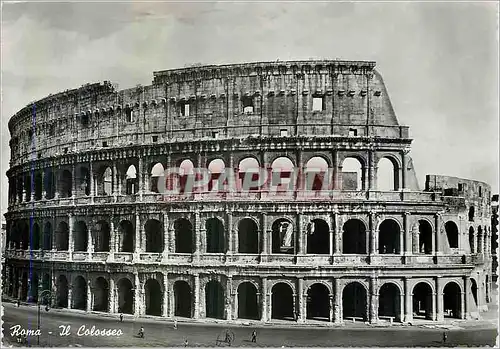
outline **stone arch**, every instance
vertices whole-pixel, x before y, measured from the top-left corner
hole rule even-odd
[[[137,193],[139,188],[138,183],[137,175],[137,171],[135,165],[131,164],[127,169],[125,177],[126,193],[126,195],[131,195]]]
[[[159,193],[164,192],[165,176],[165,170],[163,165],[159,162],[158,162],[152,166],[150,173],[150,191],[154,193]]]
[[[475,235],[473,226],[470,226],[469,229],[469,240],[470,252],[472,255],[475,251],[475,239],[474,235]]]
[[[255,254],[259,253],[259,231],[258,226],[254,220],[250,218],[242,218],[238,223],[238,253],[248,253]]]
[[[190,318],[192,317],[192,295],[191,288],[188,282],[183,280],[175,281],[173,288],[174,294],[174,315],[176,316]]]
[[[380,287],[379,292],[379,299],[378,316],[386,316],[393,317],[399,321],[404,321],[401,318],[401,306],[402,308],[401,299],[401,291],[399,285],[392,282],[386,282]]]
[[[328,223],[321,219],[314,219],[308,224],[307,231],[307,254],[330,254],[330,231]]]
[[[77,169],[79,176],[76,180],[77,188],[77,194],[80,195],[90,195],[90,179],[92,175],[88,167],[83,165],[79,165],[78,170]]]
[[[260,185],[251,185],[251,183],[256,183],[259,181],[260,169],[259,161],[253,156],[250,156],[243,158],[239,161],[238,170],[238,187],[244,190],[254,191],[260,189]]]
[[[206,237],[206,253],[225,253],[225,245],[224,236],[225,238],[224,230],[224,226],[223,222],[219,219],[214,217],[215,218],[210,218],[205,221]]]
[[[378,246],[379,254],[400,254],[401,230],[399,223],[396,220],[392,219],[384,219],[379,226]]]
[[[54,183],[54,173],[51,167],[45,169],[44,186],[46,194],[46,198],[49,199],[53,199],[55,196],[56,189]]]
[[[219,158],[215,158],[209,162],[207,168],[210,173],[210,180],[208,184],[208,190],[212,191],[215,187],[217,191],[218,190],[223,190],[224,188],[224,183],[219,183],[219,179],[220,179],[222,173],[224,173],[226,166],[223,159]]]
[[[33,232],[31,241],[30,245],[32,250],[38,250],[40,249],[41,235],[41,230],[39,225],[36,221],[33,225]]]
[[[119,252],[133,253],[135,248],[135,230],[133,224],[128,220],[122,220],[119,225],[119,233],[118,237],[119,241]]]
[[[445,229],[450,249],[451,248],[458,248],[459,246],[459,235],[458,228],[455,222],[451,221],[447,221],[445,224]]]
[[[88,229],[86,223],[83,221],[77,221],[74,225],[73,233],[74,247],[74,251],[87,251],[88,245]]]
[[[484,252],[481,250],[483,238],[483,234],[482,227],[479,225],[477,228],[476,245],[476,252],[479,254]]]
[[[399,189],[399,166],[397,161],[391,156],[385,156],[380,158],[377,164],[377,190],[382,191],[393,191]]]
[[[211,318],[222,319],[224,318],[225,300],[225,294],[223,286],[216,280],[210,280],[205,286],[205,299],[206,313],[206,317]]]
[[[42,185],[43,183],[42,172],[38,171],[37,172],[35,175],[34,182],[34,197],[37,201],[42,199]]]
[[[342,254],[367,254],[366,237],[366,225],[359,219],[350,219],[345,222],[343,226],[342,249]]]
[[[259,312],[258,299],[257,295],[258,291],[257,287],[251,282],[246,281],[239,284],[237,289],[238,295],[238,318],[247,319],[253,319],[255,320],[259,319]]]
[[[314,283],[309,287],[307,291],[306,314],[306,319],[314,319],[318,320],[329,321],[330,315],[330,292],[327,286],[322,283]]]
[[[367,290],[365,286],[361,283],[356,281],[352,281],[347,284],[343,287],[342,294],[342,318],[361,318],[366,322],[368,318],[367,309]]]
[[[93,243],[94,243],[94,248],[95,252],[110,252],[110,228],[109,223],[103,220],[99,220],[96,225],[95,235]]]
[[[320,190],[329,188],[329,164],[323,156],[314,156],[308,160],[305,166],[305,190],[319,191]]]
[[[278,191],[285,191],[289,189],[293,183],[293,173],[295,169],[295,165],[293,161],[289,157],[285,156],[279,156],[275,157],[271,164],[271,175],[270,186],[276,187]]]
[[[341,187],[342,190],[351,190],[355,191],[364,190],[364,180],[363,161],[359,157],[349,156],[343,159],[340,173],[342,186]]]
[[[418,227],[418,251],[416,252],[427,254],[432,254],[432,226],[426,219],[422,219],[418,221],[419,226]]]
[[[118,296],[118,313],[133,314],[134,310],[134,288],[132,283],[129,278],[124,277],[119,280],[117,284]]]
[[[69,290],[67,277],[61,274],[58,278],[57,289],[57,306],[63,308],[67,308],[68,306],[68,290]]]
[[[478,306],[478,286],[476,281],[474,278],[470,278],[471,291],[475,305]]]
[[[470,222],[474,222],[475,212],[475,208],[474,206],[470,206],[468,212],[468,221]]]
[[[103,277],[99,277],[94,281],[93,294],[93,310],[96,311],[107,312],[109,303],[108,299],[109,289],[108,281]]]
[[[276,319],[295,320],[296,314],[295,315],[294,294],[293,289],[288,283],[282,282],[278,282],[272,286],[271,293],[272,294],[271,301],[271,318]]]
[[[163,295],[162,288],[159,282],[155,279],[148,279],[144,285],[145,291],[145,297],[146,315],[160,316],[162,315],[162,311]]]
[[[56,233],[56,250],[61,251],[67,251],[69,246],[69,231],[68,224],[64,221],[63,221],[58,224],[58,227]]]
[[[97,188],[98,192],[97,193],[102,196],[109,195],[113,194],[113,190],[112,186],[113,182],[113,175],[112,170],[109,166],[105,166],[99,171],[98,176]]]
[[[163,243],[163,230],[161,222],[155,219],[151,219],[146,222],[144,228],[145,228],[146,240],[146,252],[158,253],[162,252],[164,248]]]
[[[414,286],[412,290],[413,300],[413,318],[423,318],[427,319],[432,320],[433,290],[432,286],[427,282],[423,281],[418,283]]]
[[[86,310],[87,302],[87,283],[84,277],[80,275],[73,280],[72,285],[72,303],[71,307],[74,309]]]
[[[441,297],[443,297],[443,301],[444,317],[458,318],[459,320],[462,316],[461,311],[461,289],[460,285],[453,281],[449,281],[443,289],[443,293]]]
[[[293,222],[287,218],[277,218],[272,224],[272,253],[278,253],[293,254],[295,245],[295,227]]]
[[[179,164],[179,180],[180,192],[181,194],[185,193],[186,188],[186,184],[189,177],[194,175],[194,169],[195,167],[193,162],[189,159],[183,159]]]
[[[50,222],[46,222],[44,226],[43,243],[43,250],[51,250],[52,248],[52,225]]]
[[[193,227],[191,223],[188,219],[184,218],[179,218],[174,221],[175,245],[175,253],[191,253],[194,251],[193,236]]]

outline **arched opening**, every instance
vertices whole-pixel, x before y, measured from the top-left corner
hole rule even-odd
[[[293,223],[286,219],[280,218],[275,221],[272,226],[272,253],[277,253],[294,254],[294,249],[295,242],[294,235],[295,237]]]
[[[452,221],[449,221],[445,223],[445,230],[446,232],[449,245],[450,248],[458,248],[458,243],[459,239],[458,228],[456,224]]]
[[[137,177],[137,173],[136,168],[134,165],[130,165],[127,170],[126,173],[126,195],[130,195],[134,194],[138,192]]]
[[[46,222],[44,226],[43,243],[43,250],[51,250],[52,248],[52,226],[50,222]]]
[[[56,249],[59,251],[67,251],[68,249],[69,230],[68,225],[66,222],[60,222],[56,233]]]
[[[38,223],[34,223],[33,226],[33,234],[31,238],[31,243],[30,243],[32,251],[33,250],[39,250],[40,248],[41,229],[40,228]]]
[[[490,295],[490,288],[489,277],[487,274],[485,277],[485,294],[486,302],[489,303],[491,302]]]
[[[380,159],[378,163],[377,176],[377,190],[382,191],[391,191],[398,190],[399,185],[398,181],[398,177],[399,173],[397,164],[394,160],[390,158],[385,157]]]
[[[95,252],[109,252],[110,250],[110,228],[109,224],[105,221],[102,220],[97,222],[96,227],[97,228],[95,234],[94,248]]]
[[[72,175],[70,171],[68,170],[64,170],[61,172],[60,179],[58,185],[59,186],[58,190],[59,196],[60,198],[64,198],[71,197],[72,195]]]
[[[215,159],[210,162],[208,166],[208,170],[210,173],[210,180],[208,184],[208,190],[213,190],[220,191],[224,190],[225,182],[226,182],[221,175],[225,170],[225,162],[221,159]]]
[[[432,252],[432,228],[428,221],[423,220],[419,220],[419,229],[418,238],[419,246],[418,244],[419,252],[422,253],[427,254],[431,254]]]
[[[42,184],[43,182],[42,175],[41,173],[37,173],[35,176],[34,185],[34,192],[35,200],[41,200],[42,198]]]
[[[98,195],[110,195],[113,193],[112,184],[113,180],[113,176],[112,171],[110,167],[106,167],[102,173],[101,173],[98,184]]]
[[[25,194],[25,201],[27,202],[31,201],[31,176],[32,175],[28,174],[26,175],[25,176],[24,186]]]
[[[400,254],[400,234],[401,236],[400,228],[397,222],[391,219],[386,219],[380,224],[379,231],[379,237],[378,242],[379,254]]]
[[[257,290],[255,286],[250,282],[242,282],[238,287],[238,318],[245,319],[252,319],[256,320],[259,319],[259,315],[257,297]]]
[[[432,306],[433,302],[432,297],[432,289],[429,284],[423,282],[419,282],[413,289],[413,317],[416,318],[427,319],[432,320]]]
[[[154,279],[148,279],[145,284],[146,315],[161,316],[162,314],[162,306],[163,296],[162,292],[161,287],[158,281]]]
[[[293,175],[294,169],[294,164],[289,158],[285,157],[279,157],[273,161],[271,165],[271,177],[270,186],[275,187],[278,192],[282,192],[294,189],[293,185],[294,183],[294,179]]]
[[[327,287],[320,283],[316,283],[309,288],[307,292],[307,298],[306,313],[307,319],[312,319],[325,321],[329,321],[330,313],[330,293]]]
[[[476,252],[479,254],[483,253],[482,248],[482,239],[483,235],[482,228],[481,226],[478,226],[477,231]]]
[[[146,241],[146,252],[158,253],[162,252],[164,247],[163,244],[163,239],[162,226],[161,222],[157,220],[152,219],[147,221],[145,225]]]
[[[133,224],[129,220],[124,220],[120,222],[119,229],[120,233],[118,237],[119,241],[119,252],[125,252],[130,253],[134,252],[134,238],[135,232]]]
[[[284,283],[277,283],[272,287],[271,308],[272,306],[271,317],[274,319],[278,319],[295,320],[294,307],[293,290],[288,284]]]
[[[461,319],[461,290],[458,284],[454,282],[450,282],[446,284],[443,290],[444,317],[454,318]]]
[[[205,227],[206,231],[206,249],[207,253],[224,253],[224,226],[222,222],[217,218],[211,218],[206,221]]]
[[[238,224],[238,252],[241,253],[255,254],[258,253],[258,249],[259,237],[258,227],[254,220],[247,218],[243,218]]]
[[[343,225],[342,248],[343,246],[342,254],[366,254],[366,228],[364,224],[361,220],[355,219],[350,219]]]
[[[470,277],[471,291],[473,298],[474,302],[477,308],[478,302],[478,287],[476,282],[475,279],[471,278]]]
[[[243,159],[239,162],[238,171],[238,186],[244,191],[258,191],[261,187],[256,183],[260,183],[259,175],[260,167],[258,161],[254,158],[248,157]]]
[[[189,285],[186,281],[176,281],[173,288],[174,290],[174,300],[175,304],[174,306],[175,312],[175,316],[190,318],[192,317],[192,310],[191,306],[192,302],[191,297],[192,297],[191,293],[191,289]]]
[[[343,317],[344,319],[353,318],[360,318],[364,320],[362,321],[367,321],[367,295],[365,287],[361,284],[357,282],[352,282],[345,286],[342,295],[342,301]]]
[[[188,219],[181,218],[174,221],[175,239],[175,253],[193,253],[193,228],[191,223]]]
[[[305,167],[305,190],[310,190],[314,191],[327,190],[329,189],[328,166],[326,160],[321,157],[312,157],[307,163]]]
[[[150,190],[154,193],[160,193],[160,188],[162,191],[164,190],[165,172],[163,165],[160,163],[156,163],[152,168],[151,173]]]
[[[58,279],[57,290],[57,307],[63,308],[67,308],[68,306],[68,283],[67,279],[64,275],[60,275]]]
[[[206,313],[206,317],[209,318],[224,319],[224,311],[225,301],[224,292],[223,288],[218,281],[212,280],[206,284],[205,291]]]
[[[382,316],[393,317],[401,322],[403,320],[400,318],[401,302],[401,297],[399,288],[395,284],[391,283],[386,283],[379,289],[379,304],[378,313],[379,317]]]
[[[470,206],[469,209],[468,214],[468,218],[469,222],[474,222],[475,208],[474,206]]]
[[[134,292],[132,284],[130,280],[126,278],[121,278],[117,284],[118,290],[118,312],[128,314],[133,314],[134,304]]]
[[[364,177],[362,169],[362,163],[357,159],[348,157],[343,161],[342,166],[341,178],[342,184],[341,189],[348,191],[355,191],[364,190]]]
[[[181,162],[179,166],[180,172],[180,184],[179,182],[180,189],[180,193],[183,194],[185,193],[186,189],[191,191],[193,189],[191,188],[186,188],[187,181],[190,176],[193,177],[194,175],[194,165],[192,161],[188,159],[186,159]]]
[[[53,199],[55,196],[54,175],[54,174],[51,168],[46,168],[45,171],[44,186],[46,194],[46,198],[49,199]]]
[[[475,253],[475,241],[474,232],[474,228],[471,226],[469,229],[469,240],[470,252],[471,254]]]
[[[30,278],[29,289],[28,301],[30,302],[37,303],[38,301],[39,282],[39,278],[37,274],[36,273],[32,273]]]
[[[75,223],[75,225],[73,231],[74,247],[74,251],[85,251],[87,250],[88,242],[88,232],[86,224],[82,221],[79,221]]]
[[[24,250],[28,250],[29,249],[30,235],[30,231],[29,226],[26,221],[23,220],[18,222],[18,228],[20,231],[21,237],[21,241],[20,248]]]
[[[329,240],[330,236],[330,230],[328,224],[324,220],[320,219],[314,219],[308,224],[307,231],[307,253],[312,254],[329,254],[330,250],[330,244]]]
[[[72,308],[75,309],[86,310],[87,298],[87,287],[85,279],[81,276],[79,276],[73,281],[72,290]]]
[[[95,282],[93,293],[93,301],[94,305],[93,310],[95,311],[108,312],[108,296],[109,292],[108,287],[108,282],[102,277],[98,277]]]

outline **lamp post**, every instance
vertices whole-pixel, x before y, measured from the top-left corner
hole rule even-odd
[[[48,297],[50,299],[52,299],[52,291],[50,290],[43,290],[39,295],[38,302],[37,321],[37,345],[39,345],[39,337],[41,322],[41,314],[40,310],[41,302]],[[49,310],[49,306],[47,303],[46,307],[47,311]]]

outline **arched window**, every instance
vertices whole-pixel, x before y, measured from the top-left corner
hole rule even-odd
[[[392,191],[398,189],[398,168],[396,163],[391,159],[385,157],[380,159],[378,163],[377,176],[377,190],[382,191]]]
[[[346,190],[357,191],[365,189],[363,183],[364,179],[361,162],[357,159],[348,157],[343,161],[342,166],[341,180],[342,186],[342,190]]]
[[[452,221],[449,221],[445,223],[445,229],[447,236],[450,249],[451,248],[458,248],[458,242],[459,238],[458,229],[457,225]]]

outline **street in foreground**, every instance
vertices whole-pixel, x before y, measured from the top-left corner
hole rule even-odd
[[[266,326],[262,328],[255,328],[257,332],[257,343],[251,343],[251,333],[255,327],[242,325],[231,327],[215,324],[190,324],[179,322],[178,329],[174,329],[171,322],[127,318],[122,322],[115,318],[69,312],[49,311],[42,310],[40,346],[183,346],[186,339],[189,346],[217,346],[216,340],[228,329],[233,332],[235,338],[232,346],[308,347],[317,346],[353,346],[360,347],[383,346],[403,347],[408,346],[443,346],[442,339],[443,329],[435,328],[423,328],[419,326],[405,327],[398,326],[373,328],[363,325],[348,324],[342,328],[281,328],[281,326]],[[447,331],[448,337],[445,345],[450,347],[465,346],[494,346],[497,338],[497,328],[491,322],[490,325],[456,327]],[[37,330],[37,307],[17,306],[4,302],[4,345],[9,344],[17,345],[16,339],[11,336],[11,327],[17,325],[27,329]],[[82,325],[89,330],[94,326],[98,329],[109,329],[124,332],[119,336],[78,336],[83,333]],[[60,336],[62,326],[70,326],[69,336]],[[145,331],[145,339],[136,336],[142,325]],[[36,346],[38,337],[34,336],[28,339],[31,346]]]

